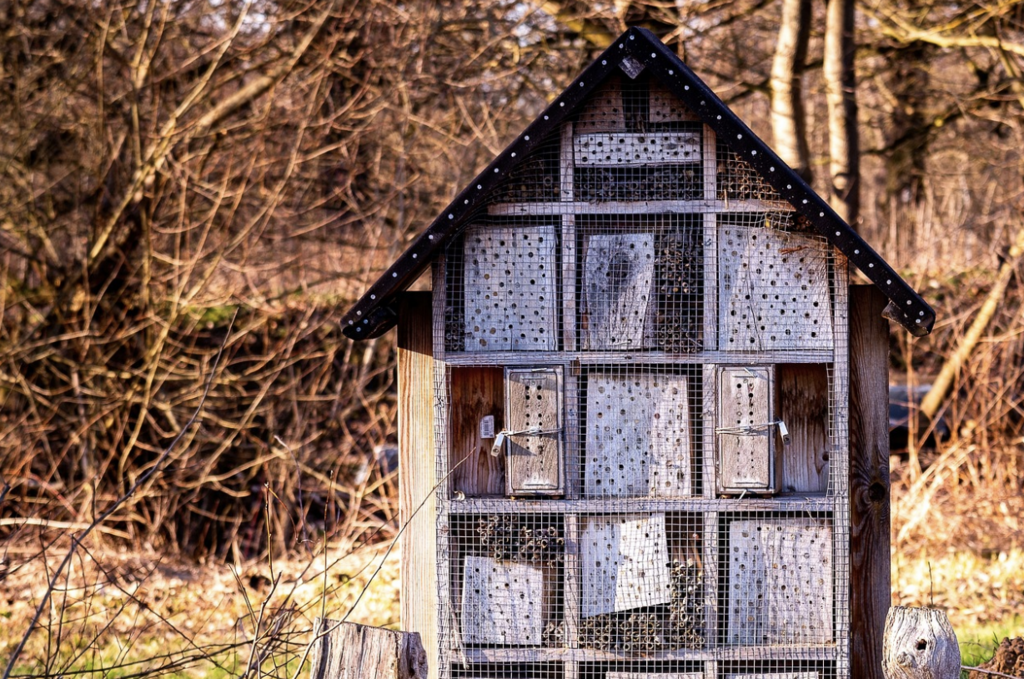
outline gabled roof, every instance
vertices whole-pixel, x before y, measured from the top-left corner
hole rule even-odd
[[[395,297],[411,285],[473,215],[477,214],[490,192],[558,127],[579,109],[590,93],[620,69],[633,77],[645,69],[676,96],[740,156],[823,236],[865,274],[891,300],[884,313],[918,337],[930,333],[935,319],[934,311],[828,204],[737,117],[716,94],[649,30],[631,27],[576,78],[501,154],[494,159],[448,206],[342,318],[343,333],[354,340],[378,337],[396,324]]]

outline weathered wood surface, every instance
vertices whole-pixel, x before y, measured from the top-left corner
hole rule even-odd
[[[790,435],[790,444],[782,446],[779,456],[781,469],[777,470],[779,480],[778,487],[783,493],[824,493],[827,489],[829,469],[829,383],[826,365],[783,364],[776,367],[778,418],[784,422]]]
[[[553,351],[557,349],[557,287],[556,234],[560,226],[511,227],[473,226],[467,230],[464,240],[464,319],[466,351]]]
[[[317,618],[314,627],[315,638],[310,653],[312,679],[428,679],[428,661],[419,634],[414,632],[402,632],[350,623]]]
[[[718,428],[717,443],[719,488],[724,492],[766,492],[775,489],[775,470],[776,430],[768,424],[774,421],[774,370],[770,367],[727,367],[720,370],[718,394]]]
[[[584,618],[596,615],[671,602],[670,579],[667,539],[664,514],[649,515],[597,516],[584,518],[580,542],[582,579],[581,588],[581,614]]]
[[[544,620],[544,604],[545,596],[544,575],[541,568],[478,556],[465,556],[461,617],[462,640],[467,644],[494,644],[524,646],[536,646],[540,644]]]
[[[605,674],[605,679],[704,679],[703,673],[697,672],[655,672],[651,673],[645,672],[620,672],[612,671]]]
[[[899,607],[890,607],[885,622],[882,668],[886,679],[959,679],[961,666],[961,657],[955,633],[945,613],[934,609]]]
[[[574,138],[574,160],[577,167],[614,167],[693,163],[701,162],[701,134],[693,132],[630,133],[607,133],[576,134]]]
[[[500,431],[505,421],[504,371],[500,368],[461,367],[452,369],[450,385],[452,395],[449,440],[451,451],[449,468],[452,472],[452,490],[461,492],[467,497],[503,496],[505,492],[505,455],[491,455],[494,439],[481,439],[480,422],[486,416],[493,416],[495,432]]]
[[[587,412],[584,492],[587,497],[686,497],[691,495],[691,459],[689,403],[687,391],[688,381],[685,376],[664,374],[609,374],[591,373],[587,378]]]
[[[881,679],[883,644],[882,634],[891,597],[890,544],[890,492],[888,414],[888,378],[889,326],[881,314],[889,300],[873,285],[850,286],[850,387],[849,408],[850,430],[850,497],[851,507],[850,560],[853,577],[851,581],[851,620],[850,639],[852,676],[865,679]]]
[[[726,673],[726,679],[818,679],[819,674],[813,670],[808,672],[783,672],[761,673]]]
[[[770,229],[726,225],[719,229],[718,242],[720,285],[719,290],[720,348],[733,351],[819,349],[832,349],[833,337],[828,268],[828,249],[822,240]]]
[[[399,520],[401,525],[407,525],[400,538],[400,575],[403,585],[400,607],[401,624],[404,629],[418,634],[430,660],[429,669],[431,679],[436,679],[439,655],[437,619],[433,593],[437,591],[437,559],[434,535],[436,518],[434,424],[434,360],[432,354],[431,292],[406,292],[399,300],[397,341],[399,482]],[[426,599],[422,592],[432,593]]]
[[[700,122],[698,116],[688,108],[672,93],[658,81],[651,79],[649,87],[649,118],[651,123]]]
[[[615,75],[610,77],[592,93],[581,109],[576,126],[578,131],[585,132],[595,132],[626,131],[622,92],[622,76]]]
[[[533,430],[537,432],[510,435],[507,445],[507,491],[508,495],[533,494],[561,494],[564,490],[564,411],[562,395],[562,369],[558,367],[547,368],[507,369],[505,373],[507,429],[513,432]]]
[[[639,234],[593,235],[588,238],[584,261],[583,300],[585,322],[582,334],[582,346],[584,350],[620,350],[641,348],[652,344],[649,319],[655,309],[652,300],[655,264],[654,253],[654,235],[650,233]]]
[[[733,645],[824,644],[833,641],[833,550],[831,525],[825,520],[764,518],[732,521],[729,526],[729,548],[728,643]]]

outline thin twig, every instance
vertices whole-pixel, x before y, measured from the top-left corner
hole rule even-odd
[[[993,676],[1002,677],[1010,679],[1021,679],[1020,675],[1012,675],[977,667],[965,666],[961,665],[961,670],[979,672]]]
[[[107,519],[135,494],[139,488],[160,469],[173,450],[199,418],[212,385],[225,347],[230,338],[238,311],[236,309],[222,341],[208,377],[198,406],[188,421],[171,442],[162,452],[150,469],[143,473],[128,490],[98,517],[78,536],[72,538],[72,542],[68,552],[51,577],[48,585],[23,636],[9,658],[2,679],[9,679],[16,663],[49,603],[50,597],[55,589],[59,578],[74,556],[78,547],[93,530]]]

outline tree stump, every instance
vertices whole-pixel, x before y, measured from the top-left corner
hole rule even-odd
[[[311,679],[427,679],[427,658],[418,633],[401,632],[317,618],[314,629],[316,636],[311,649]]]
[[[934,609],[899,607],[890,607],[886,619],[883,646],[883,669],[886,679],[958,679],[960,675],[961,658],[955,633],[945,613]]]

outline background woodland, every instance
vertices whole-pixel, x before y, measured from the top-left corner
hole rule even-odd
[[[294,1],[290,0],[0,0],[0,577],[34,560],[64,555],[74,534],[115,508],[88,536],[93,548],[146,552],[191,562],[244,564],[273,557],[317,552],[333,540],[375,542],[397,531],[392,445],[396,424],[393,335],[357,345],[343,338],[337,322],[347,307],[454,195],[624,28],[639,24],[656,32],[935,305],[939,318],[934,334],[919,341],[894,331],[892,377],[911,388],[930,383],[952,356],[963,361],[918,420],[912,413],[905,463],[896,469],[895,545],[906,555],[950,545],[980,557],[1024,548],[1024,294],[1021,287],[1024,207],[1024,3],[887,0],[607,0]],[[24,625],[1,634],[0,657],[53,673],[53,655],[13,649]],[[61,615],[42,605],[36,626],[52,625]],[[269,657],[251,652],[245,674]]]

